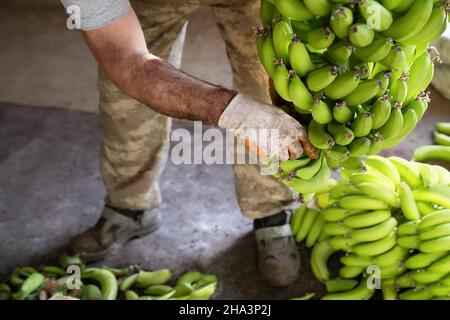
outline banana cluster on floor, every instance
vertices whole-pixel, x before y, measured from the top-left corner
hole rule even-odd
[[[144,271],[135,266],[119,269],[107,267],[85,267],[77,256],[63,255],[60,260],[60,266],[45,266],[37,269],[32,267],[20,267],[15,270],[6,281],[0,284],[0,300],[41,300],[54,299],[61,295],[84,300],[208,300],[214,293],[217,286],[217,278],[213,275],[206,275],[196,271],[188,272],[180,276],[173,286],[169,285],[172,279],[172,272],[168,269],[164,269],[152,271]],[[65,269],[70,266],[79,266],[81,271],[79,280],[76,274],[68,275]]]
[[[433,133],[433,137],[436,145],[429,145],[420,147],[415,150],[413,156],[413,160],[420,162],[435,161],[435,160],[442,161],[450,163],[450,122],[440,122],[436,124],[436,129]]]
[[[365,155],[378,154],[380,150],[395,147],[414,129],[428,107],[429,97],[425,90],[432,80],[435,62],[440,60],[437,51],[428,45],[446,30],[447,20],[448,0],[385,0],[381,1],[369,0],[262,0],[260,10],[262,25],[257,34],[257,47],[261,61],[271,79],[278,94],[287,104],[282,108],[300,119],[307,126],[308,136],[314,146],[325,151],[328,166],[334,168],[350,156],[359,157]]]
[[[383,295],[384,299],[450,299],[450,173],[443,167],[408,161],[398,157],[385,158],[373,155],[361,162],[359,169],[342,169],[344,178],[328,191],[317,195],[315,201],[317,209],[303,205],[292,215],[291,222],[292,231],[298,242],[305,241],[307,247],[313,247],[310,262],[312,270],[317,279],[325,284],[329,294],[325,295],[322,299],[371,299],[376,289],[367,285],[365,275],[370,268],[379,270]],[[337,279],[332,279],[327,264],[329,257],[339,251],[344,254],[340,259],[342,265]]]

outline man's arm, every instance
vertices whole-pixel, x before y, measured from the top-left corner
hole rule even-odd
[[[84,31],[85,40],[98,62],[116,85],[125,93],[149,106],[156,111],[172,117],[193,120],[199,120],[214,124],[217,124],[221,115],[236,93],[230,90],[201,81],[176,69],[163,60],[148,52],[142,30],[134,11],[130,8],[128,12],[110,24],[98,29]]]

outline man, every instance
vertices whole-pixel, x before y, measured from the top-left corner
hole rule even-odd
[[[268,80],[258,60],[254,36],[258,22],[258,0],[145,0],[131,1],[132,8],[127,0],[61,0],[65,6],[78,5],[81,15],[81,28],[87,44],[100,65],[100,106],[103,134],[101,157],[102,177],[107,190],[106,204],[97,225],[72,239],[71,247],[88,260],[95,260],[117,250],[128,240],[149,234],[159,226],[158,208],[161,202],[159,180],[167,158],[172,117],[207,122],[232,131],[236,136],[264,152],[249,134],[249,129],[279,129],[280,138],[279,153],[269,155],[284,160],[298,157],[303,153],[302,143],[305,133],[301,124],[277,108],[269,105]],[[298,277],[300,266],[299,255],[287,221],[287,213],[296,205],[297,195],[272,177],[260,175],[258,167],[253,165],[234,165],[234,171],[239,205],[244,215],[253,219],[259,255],[259,266],[261,274],[271,285],[282,286],[290,284]],[[239,93],[201,81],[179,71],[182,44],[188,15],[204,5],[210,6],[226,45],[234,76],[234,87]]]

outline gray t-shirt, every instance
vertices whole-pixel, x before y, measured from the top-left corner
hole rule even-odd
[[[90,30],[99,28],[111,23],[121,16],[126,13],[130,6],[129,0],[60,0],[66,9],[70,6],[78,6],[80,14],[81,30]]]

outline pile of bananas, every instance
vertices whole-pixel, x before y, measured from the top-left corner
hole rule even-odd
[[[329,294],[322,299],[370,299],[376,290],[366,284],[366,274],[377,267],[382,284],[383,295],[385,299],[415,299],[448,298],[450,293],[450,173],[442,167],[407,161],[398,157],[385,158],[380,156],[372,155],[359,164],[359,169],[343,169],[344,178],[327,191],[317,195],[314,201],[299,208],[291,217],[291,228],[298,242],[306,240],[306,246],[313,247],[311,255],[311,267],[317,279],[325,283]],[[345,252],[340,259],[342,265],[338,278],[330,280],[330,274],[327,264],[329,257],[338,251]],[[359,286],[356,278],[361,277]]]
[[[60,266],[45,266],[37,269],[32,267],[20,267],[15,270],[6,281],[0,284],[0,300],[45,300],[62,296],[85,300],[114,300],[118,299],[133,300],[203,300],[210,299],[217,287],[217,278],[213,275],[206,275],[196,271],[188,272],[180,276],[173,287],[167,284],[172,279],[172,272],[167,269],[152,271],[139,270],[135,265],[122,269],[106,267],[100,268],[85,268],[78,256],[63,255],[60,260]],[[78,266],[81,271],[80,275],[66,271],[67,267]]]
[[[334,168],[350,156],[357,157],[365,155],[378,154],[380,150],[390,148],[398,144],[412,131],[427,109],[429,100],[428,95],[425,91],[433,76],[435,62],[439,60],[437,53],[428,44],[443,33],[447,25],[448,0],[381,0],[261,0],[260,15],[263,26],[258,31],[257,44],[260,60],[271,79],[279,96],[284,99],[307,125],[309,139],[314,146],[325,151],[328,166]]]

